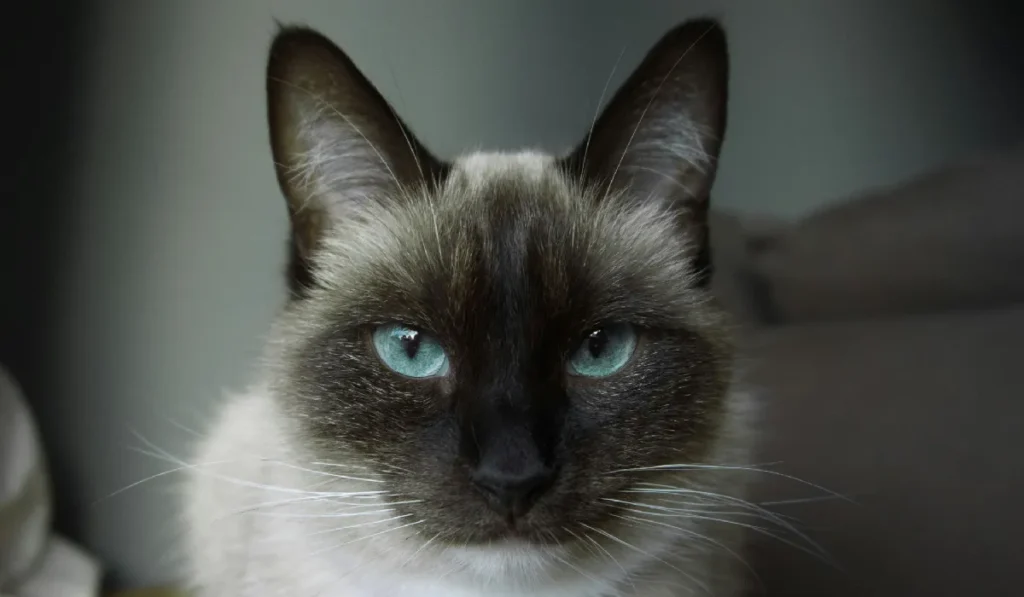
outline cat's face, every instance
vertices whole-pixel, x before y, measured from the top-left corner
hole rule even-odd
[[[581,532],[613,524],[621,510],[616,493],[653,477],[631,470],[681,462],[701,463],[714,448],[724,421],[732,354],[724,322],[707,295],[708,262],[705,214],[724,118],[726,63],[723,33],[709,22],[695,22],[671,32],[655,47],[598,120],[588,141],[566,159],[534,154],[477,154],[446,164],[432,157],[412,136],[349,60],[326,40],[304,29],[283,32],[273,46],[269,77],[271,129],[279,176],[293,221],[292,300],[277,330],[276,387],[301,424],[304,441],[321,459],[362,465],[399,499],[394,509],[424,536],[444,543],[472,544],[514,539],[540,543],[568,541]]]

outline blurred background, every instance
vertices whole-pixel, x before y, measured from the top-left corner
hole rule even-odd
[[[222,392],[244,385],[269,322],[284,299],[283,271],[287,220],[272,168],[265,118],[264,66],[276,21],[314,25],[344,48],[431,150],[446,158],[466,149],[536,147],[560,152],[579,141],[593,117],[606,80],[620,84],[659,35],[688,16],[720,16],[731,38],[732,70],[729,127],[713,201],[724,210],[794,220],[860,192],[911,179],[945,163],[1012,146],[1024,138],[1024,21],[1016,2],[931,0],[627,1],[333,0],[178,0],[174,1],[68,0],[57,4],[25,3],[3,36],[7,127],[0,220],[0,358],[18,380],[40,428],[53,484],[56,529],[94,554],[115,588],[174,581],[175,495],[173,476],[158,478],[111,498],[109,494],[169,467],[132,449],[143,445],[134,432],[176,455],[186,455],[193,435]]]

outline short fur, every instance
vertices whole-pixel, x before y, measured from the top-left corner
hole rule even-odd
[[[429,155],[348,58],[328,40],[304,28],[283,29],[273,44],[268,74],[271,141],[293,224],[289,278],[293,296],[274,326],[261,374],[248,391],[229,400],[198,451],[186,505],[191,576],[202,596],[444,597],[521,596],[577,597],[735,595],[742,585],[740,526],[729,517],[743,494],[742,482],[726,466],[746,463],[749,405],[738,381],[729,324],[708,293],[707,204],[725,119],[727,64],[724,33],[711,21],[693,21],[666,34],[616,95],[579,148],[564,159],[539,153],[477,153],[446,164]],[[368,337],[374,326],[395,322],[430,331],[452,357],[449,375],[427,380],[401,377],[380,362]],[[511,466],[542,465],[553,477],[531,509],[513,519],[495,512],[470,480],[473,469],[494,457]],[[606,379],[589,379],[565,374],[565,363],[588,330],[623,321],[641,330],[635,356],[623,371]],[[699,504],[680,517],[671,497]]]

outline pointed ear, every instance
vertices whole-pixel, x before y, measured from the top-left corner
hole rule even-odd
[[[267,73],[268,112],[271,142],[279,184],[286,198],[292,226],[289,284],[296,295],[312,283],[311,262],[324,234],[337,221],[360,217],[361,209],[371,202],[384,203],[399,201],[408,196],[407,190],[418,185],[430,186],[440,177],[443,166],[416,140],[383,97],[339,48],[321,35],[305,28],[283,28],[272,43]]]
[[[680,219],[695,248],[694,262],[702,285],[710,280],[710,255],[708,246],[707,215],[709,196],[726,121],[728,58],[725,34],[716,22],[704,19],[687,22],[666,34],[649,52],[636,70],[626,81],[596,121],[589,136],[565,161],[565,166],[575,176],[605,192],[622,192],[638,201],[664,201],[680,208]]]

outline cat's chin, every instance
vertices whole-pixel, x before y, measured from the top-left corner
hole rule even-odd
[[[514,582],[524,579],[533,578],[563,561],[566,550],[564,546],[551,543],[544,544],[517,537],[510,537],[486,544],[463,546],[451,546],[444,549],[444,555],[454,563],[477,576]]]

